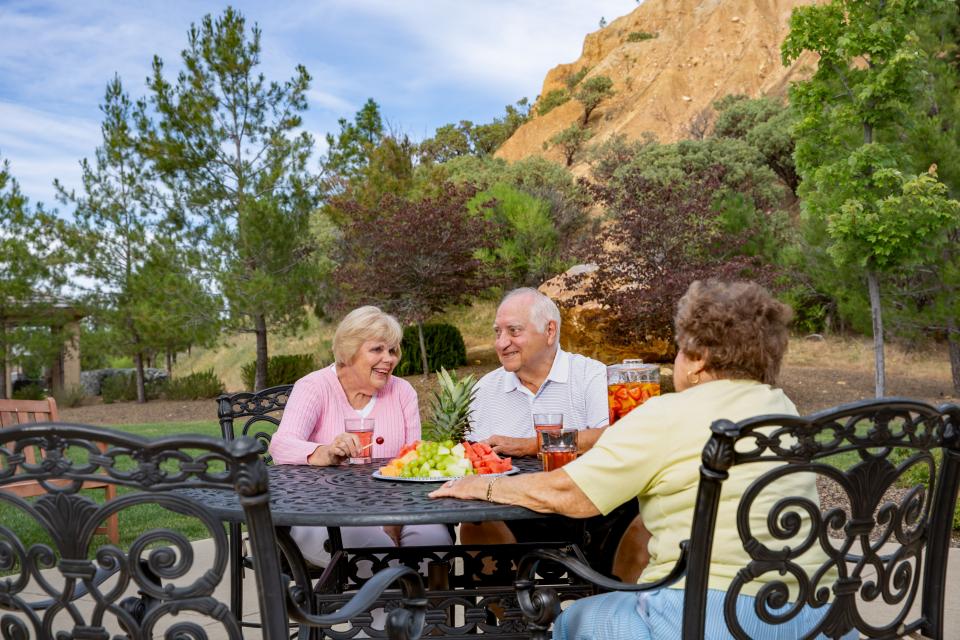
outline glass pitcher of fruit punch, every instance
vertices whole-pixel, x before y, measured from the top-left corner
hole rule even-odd
[[[660,395],[659,365],[653,364],[644,364],[642,360],[634,359],[626,359],[620,364],[609,365],[607,369],[609,424],[613,424],[634,408],[644,402],[650,397]]]

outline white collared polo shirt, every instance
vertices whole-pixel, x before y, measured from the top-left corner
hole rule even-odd
[[[608,424],[608,413],[606,386],[606,366],[597,360],[558,349],[551,370],[536,395],[521,384],[517,376],[501,367],[485,375],[478,383],[476,397],[472,406],[470,439],[477,441],[496,435],[515,437],[533,437],[535,433],[531,416],[536,413],[564,413],[564,428],[582,429],[602,427]]]

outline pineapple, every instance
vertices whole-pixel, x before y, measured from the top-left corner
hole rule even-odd
[[[469,417],[471,410],[471,403],[475,396],[477,380],[472,374],[461,379],[442,368],[437,375],[439,386],[431,402],[430,417],[425,423],[422,431],[423,439],[441,443],[450,441],[454,444],[464,441],[470,428]]]

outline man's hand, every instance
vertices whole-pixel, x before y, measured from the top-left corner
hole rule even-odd
[[[483,441],[491,447],[496,454],[507,456],[532,456],[537,455],[538,449],[537,438],[518,438],[495,435]]]

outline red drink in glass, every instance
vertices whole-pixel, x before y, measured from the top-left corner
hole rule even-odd
[[[577,452],[575,449],[563,448],[546,448],[541,451],[543,470],[546,472],[561,468],[561,467],[577,458]]]
[[[347,461],[351,464],[362,464],[372,462],[372,444],[374,432],[374,420],[371,418],[347,418],[345,421],[345,431],[358,436],[360,452],[358,457],[350,457]]]

